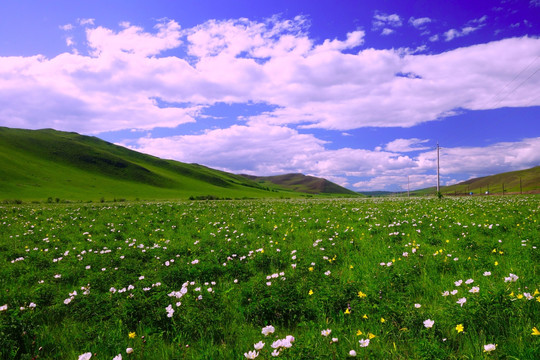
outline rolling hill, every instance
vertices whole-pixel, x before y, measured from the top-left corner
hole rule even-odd
[[[132,200],[137,199],[148,200],[202,198],[251,198],[304,196],[308,195],[275,186],[271,188],[245,177],[209,168],[201,165],[161,159],[112,144],[97,138],[70,132],[63,132],[50,129],[36,130],[29,130],[0,127],[0,200],[49,201],[87,201],[122,199]]]
[[[502,173],[484,177],[475,178],[449,186],[441,186],[440,190],[443,195],[465,195],[472,192],[474,195],[485,194],[487,191],[490,194],[503,194],[504,187],[504,194],[540,193],[540,165],[532,168],[528,169]],[[437,188],[432,187],[423,189],[411,191],[411,195],[430,195],[435,194]]]
[[[323,178],[308,176],[298,173],[292,173],[294,174],[289,174],[273,176],[259,176],[241,175],[256,182],[262,186],[269,186],[269,184],[279,185],[279,187],[301,192],[315,194],[340,194],[352,196],[358,196],[358,193],[340,186]]]

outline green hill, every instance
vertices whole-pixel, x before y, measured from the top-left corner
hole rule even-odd
[[[0,200],[30,200],[43,201],[47,199],[77,201],[125,199],[158,199],[217,198],[271,197],[290,196],[294,194],[276,189],[269,189],[244,177],[208,168],[204,166],[162,159],[141,153],[92,137],[49,129],[39,130],[28,130],[0,127]]]
[[[484,177],[475,178],[449,186],[443,186],[439,189],[443,195],[465,195],[471,192],[475,195],[488,193],[493,194],[503,194],[504,187],[504,194],[540,193],[540,165],[529,169],[515,171],[502,173]],[[413,191],[412,190],[411,195],[431,195],[436,193],[436,187],[432,187]]]
[[[360,196],[355,192],[340,186],[323,178],[320,178],[296,173],[294,174],[289,174],[273,176],[259,176],[241,175],[247,178],[255,181],[263,186],[271,186],[270,184],[278,185],[282,188],[288,189],[294,191],[315,194],[338,194],[352,196]]]

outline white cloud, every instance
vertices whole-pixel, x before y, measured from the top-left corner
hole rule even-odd
[[[484,15],[480,18],[471,20],[459,30],[453,29],[448,30],[444,33],[445,41],[450,41],[456,38],[466,36],[475,31],[476,31],[485,26],[485,23],[488,17]]]
[[[290,126],[295,124],[307,128],[346,130],[369,126],[383,127],[396,126],[406,127],[447,116],[459,108],[477,110],[503,106],[508,107],[540,105],[540,81],[533,76],[512,92],[508,92],[497,102],[492,101],[494,92],[504,88],[515,76],[515,69],[523,69],[536,57],[540,39],[526,37],[508,39],[461,48],[434,55],[422,55],[406,49],[383,49],[363,48],[351,51],[364,43],[364,31],[349,32],[344,39],[327,39],[316,43],[307,33],[308,21],[302,17],[286,20],[275,17],[262,22],[245,19],[207,22],[191,29],[180,30],[180,25],[171,20],[161,20],[150,32],[125,22],[119,31],[98,26],[85,29],[87,39],[76,44],[88,44],[89,55],[63,53],[51,59],[42,56],[26,57],[0,57],[0,114],[3,125],[26,128],[53,127],[58,129],[90,133],[136,128],[174,127],[183,123],[195,121],[202,108],[221,102],[234,103],[262,103],[274,106],[275,110],[245,118],[248,125]],[[189,56],[162,56],[163,51],[181,48],[186,50]],[[161,108],[155,98],[167,103],[183,103],[183,108]],[[378,16],[396,24],[400,16]]]
[[[376,30],[386,27],[398,27],[402,26],[402,21],[399,15],[395,14],[388,15],[383,13],[378,13],[374,15],[372,22],[373,29]]]
[[[409,23],[416,28],[421,30],[426,28],[426,24],[430,23],[432,20],[428,17],[416,18],[412,17],[409,19]]]
[[[66,24],[64,25],[63,25],[59,27],[60,29],[65,31],[69,31],[73,29],[73,25],[71,24]]]
[[[424,140],[416,138],[412,138],[410,139],[397,139],[390,142],[385,146],[385,150],[393,152],[408,152],[424,150],[429,149],[429,147],[423,146],[418,146],[429,141],[430,140]]]
[[[91,18],[79,18],[78,21],[79,25],[83,26],[90,25],[94,25],[95,19]]]
[[[388,28],[384,28],[381,33],[381,35],[389,35],[395,32],[393,29]]]

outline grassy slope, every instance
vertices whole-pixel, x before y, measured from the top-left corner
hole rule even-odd
[[[0,199],[44,200],[49,197],[72,200],[97,200],[103,197],[110,200],[114,198],[171,199],[210,195],[222,197],[276,197],[284,194],[274,191],[268,191],[257,184],[243,177],[215,170],[202,166],[161,159],[140,153],[91,137],[48,129],[35,131],[0,127]]]
[[[514,193],[520,194],[520,177],[521,179],[521,190],[525,193],[536,193],[540,192],[540,165],[532,168],[523,170],[502,173],[490,176],[476,178],[450,186],[442,186],[440,191],[444,194],[467,194],[472,191],[475,194],[483,194],[489,189],[490,194],[502,194],[504,185],[505,194]],[[431,187],[426,189],[416,190],[410,193],[416,195],[430,195],[436,192],[435,187]]]
[[[271,183],[293,191],[297,191],[314,194],[333,194],[358,195],[357,193],[340,186],[325,179],[301,174],[287,174],[283,175],[262,177],[243,175],[257,182],[262,185],[271,187]]]

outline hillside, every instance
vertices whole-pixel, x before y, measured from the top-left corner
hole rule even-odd
[[[464,195],[472,192],[474,195],[485,194],[488,190],[490,194],[503,194],[503,186],[504,188],[504,194],[540,193],[540,165],[532,168],[528,169],[502,173],[484,177],[475,178],[449,186],[442,186],[440,190],[443,195]],[[436,190],[434,187],[412,191],[410,195],[426,195],[435,194]]]
[[[241,175],[256,182],[262,186],[269,186],[269,184],[274,184],[286,189],[307,193],[316,194],[340,194],[345,195],[358,196],[358,194],[353,191],[347,189],[325,179],[296,173],[297,174],[289,174],[273,176],[261,176]]]
[[[49,129],[39,130],[28,130],[0,127],[0,200],[14,199],[43,201],[47,199],[77,201],[125,199],[186,199],[190,197],[212,197],[227,198],[291,196],[290,192],[281,192],[277,189],[268,189],[244,177],[212,169],[196,164],[187,164],[170,160],[165,160],[138,152],[92,137]]]

